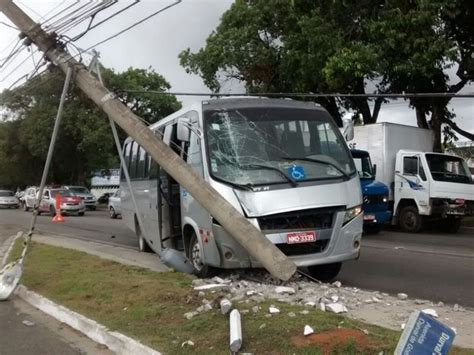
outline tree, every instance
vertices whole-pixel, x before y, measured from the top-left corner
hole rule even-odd
[[[12,91],[5,90],[0,97],[4,120],[0,124],[0,185],[12,187],[37,184],[40,178],[48,148],[64,80],[63,74],[55,68],[51,73],[41,75]],[[98,169],[107,169],[116,167],[119,163],[108,120],[104,113],[77,88],[72,87],[67,96],[62,120],[51,167],[50,182],[63,183],[86,183],[92,172]],[[129,69],[124,72],[117,74],[111,70],[104,70],[104,82],[115,90],[120,90],[119,96],[128,102],[137,115],[144,115],[149,122],[156,121],[180,108],[179,104],[175,97],[167,95],[163,97],[146,94],[137,94],[130,98],[124,90],[139,89],[163,91],[170,87],[162,76],[151,70]]]
[[[382,82],[389,92],[443,92],[456,93],[474,78],[472,26],[470,24],[473,8],[472,2],[461,0],[415,1],[392,1],[387,3],[377,19],[368,22],[368,42],[375,46],[379,43],[383,43],[383,55],[379,62],[379,72],[383,74]],[[447,138],[453,135],[452,130],[471,139],[473,135],[459,128],[453,120],[456,116],[446,108],[451,98],[411,98],[410,105],[415,108],[418,126],[424,128],[431,128],[435,134],[434,151],[441,151],[441,125],[446,124],[444,131]],[[457,67],[458,81],[451,85],[446,71],[452,67]]]
[[[469,5],[467,0],[446,0],[424,1],[395,0],[389,2],[382,0],[319,0],[315,1],[259,0],[237,0],[223,16],[220,25],[207,39],[205,47],[193,54],[189,48],[180,54],[181,63],[188,72],[200,75],[211,90],[218,91],[223,81],[234,79],[245,82],[248,91],[257,92],[271,91],[278,92],[290,92],[294,91],[323,93],[338,92],[364,95],[368,80],[375,84],[376,93],[423,92],[441,92],[458,90],[471,79],[465,75],[458,85],[449,86],[445,70],[456,63],[465,68],[460,62],[472,61],[472,41],[468,30],[470,11],[463,14],[464,20],[459,23],[457,19],[462,8]],[[435,149],[440,150],[441,123],[446,123],[459,133],[467,134],[454,124],[452,115],[446,107],[449,100],[413,100],[409,104],[416,109],[419,127],[433,128],[436,138]],[[333,98],[317,99],[333,116],[340,125],[340,107],[355,110],[355,116],[361,115],[365,124],[376,122],[383,100],[379,99],[373,101],[363,98],[342,98],[337,101]],[[430,122],[425,118],[431,114]]]

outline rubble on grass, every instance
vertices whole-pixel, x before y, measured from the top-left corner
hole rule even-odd
[[[304,330],[304,335],[306,336],[314,333],[314,332],[313,328],[308,325],[305,325]]]
[[[289,281],[283,282],[274,278],[266,272],[257,270],[247,270],[229,273],[223,273],[218,277],[207,279],[197,279],[192,282],[195,293],[203,302],[202,308],[197,309],[203,312],[211,311],[222,313],[220,302],[225,299],[232,303],[232,308],[238,309],[243,317],[252,317],[260,311],[264,317],[272,318],[278,315],[277,311],[271,313],[268,307],[262,308],[260,304],[264,302],[275,302],[272,307],[281,310],[280,303],[305,307],[299,311],[295,310],[284,312],[285,317],[300,317],[313,312],[333,312],[346,314],[350,317],[394,329],[399,330],[414,310],[431,309],[436,308],[436,312],[448,326],[456,326],[460,330],[457,339],[467,339],[467,345],[474,343],[469,337],[474,339],[473,334],[474,314],[472,310],[467,310],[458,304],[452,305],[446,305],[438,300],[432,301],[421,299],[410,299],[407,293],[401,293],[390,294],[375,290],[371,291],[345,286],[338,282],[328,284],[314,282],[299,274],[295,274]],[[200,314],[196,309],[184,314],[188,320]]]

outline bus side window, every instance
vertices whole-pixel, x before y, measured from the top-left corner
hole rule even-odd
[[[151,156],[147,154],[147,160],[148,162],[146,168],[148,178],[154,180],[152,179],[157,179],[159,175],[159,166],[157,162],[155,162]],[[164,134],[165,126],[162,126],[157,129],[154,132],[157,137],[159,137],[159,139],[164,140]]]
[[[137,143],[137,142],[134,141],[132,144],[130,152],[130,160],[129,171],[130,179],[132,179],[136,178],[137,158],[139,147]]]
[[[124,159],[126,166],[122,166],[121,169],[121,179],[122,181],[125,180],[125,176],[123,168],[124,169],[128,169],[129,165],[130,154],[130,150],[131,142],[129,142],[124,146],[123,151]]]
[[[145,173],[146,161],[146,151],[142,148],[144,147],[139,146],[139,149],[137,155],[137,163],[136,178],[141,179],[145,178],[146,172]]]
[[[201,140],[195,133],[191,133],[190,137],[190,141],[188,147],[187,163],[202,177],[204,176],[203,171],[203,164],[201,146]]]

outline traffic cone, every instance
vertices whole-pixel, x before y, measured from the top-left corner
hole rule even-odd
[[[58,192],[56,194],[55,201],[56,206],[55,211],[56,211],[55,215],[52,220],[54,222],[64,222],[64,218],[61,214],[60,205],[61,201],[61,197],[59,193]]]

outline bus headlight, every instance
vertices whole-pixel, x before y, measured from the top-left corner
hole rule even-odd
[[[346,210],[344,218],[343,225],[347,223],[353,219],[358,216],[362,213],[362,208],[361,206],[357,206]]]
[[[388,197],[386,196],[384,196],[382,201],[384,202],[382,203],[387,203],[388,201]]]

